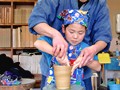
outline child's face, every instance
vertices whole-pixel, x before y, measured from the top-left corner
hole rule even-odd
[[[85,35],[86,29],[85,27],[79,24],[76,23],[68,25],[65,29],[64,25],[62,26],[62,30],[64,34],[65,32],[65,36],[67,40],[70,44],[75,45],[79,44],[83,39]]]

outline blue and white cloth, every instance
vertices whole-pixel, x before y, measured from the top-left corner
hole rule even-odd
[[[65,25],[74,24],[72,23],[77,23],[82,25],[86,27],[87,27],[88,23],[88,16],[87,11],[79,10],[77,10],[73,9],[75,10],[71,9],[65,9],[67,10],[63,10],[58,16],[59,19],[63,19],[64,21],[63,25],[64,24]]]

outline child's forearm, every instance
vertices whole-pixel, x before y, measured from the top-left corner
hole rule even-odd
[[[52,49],[54,48],[50,45],[50,44],[45,41],[41,40],[36,40],[34,44],[34,45],[37,49],[47,53],[53,55]]]
[[[99,62],[94,60],[90,62],[87,66],[93,70],[98,71],[99,71],[101,70],[101,66]]]

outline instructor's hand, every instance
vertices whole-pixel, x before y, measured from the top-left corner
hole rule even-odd
[[[68,46],[68,44],[61,34],[59,33],[54,33],[56,34],[53,38],[53,55],[60,58],[64,59],[65,58]]]
[[[80,56],[82,57],[81,64],[80,63],[79,67],[83,66],[82,67],[87,65],[87,64],[93,60],[94,56],[96,53],[96,49],[93,45],[88,47],[87,47],[82,50]]]

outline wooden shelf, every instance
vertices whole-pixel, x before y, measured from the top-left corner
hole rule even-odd
[[[41,57],[39,52],[38,51],[34,46],[35,39],[36,41],[39,36],[38,35],[34,35],[29,32],[28,21],[30,14],[31,13],[33,8],[35,5],[37,0],[0,0],[0,54],[4,53],[5,54],[13,59],[14,62],[18,62],[23,63],[19,65],[23,68],[23,69],[28,70],[32,73],[39,73],[38,70],[40,69],[39,66],[40,57]],[[37,83],[41,82],[40,81],[40,75],[38,80],[38,76],[37,75]],[[25,64],[29,62],[29,64]],[[24,66],[28,66],[28,68],[26,67]],[[30,67],[32,68],[29,68]]]
[[[7,51],[11,50],[11,48],[5,47],[0,47],[0,51]]]
[[[36,2],[38,0],[11,0],[14,2]]]
[[[29,50],[31,49],[35,50],[34,46],[33,45],[34,41],[30,42],[30,40],[32,40],[27,38],[32,37],[35,41],[37,39],[37,35],[36,38],[36,39],[33,37],[36,35],[32,35],[31,37],[29,32],[28,27],[28,19],[29,15],[37,0],[0,0],[0,14],[2,18],[0,18],[0,33],[2,33],[0,38],[0,43],[3,43],[1,44],[0,44],[1,48],[0,46],[0,51],[10,51],[11,55],[11,58],[14,54],[14,52],[21,50],[26,50],[24,49]],[[4,42],[8,40],[8,41],[10,43]],[[16,44],[14,43],[18,43],[16,45],[18,46],[13,46]],[[10,46],[7,48],[8,47],[4,47],[4,45],[6,46]],[[21,40],[20,39],[23,39],[24,41],[24,42]],[[27,34],[23,34],[23,33],[27,33]],[[22,44],[25,43],[27,44]],[[3,34],[3,38],[2,36]],[[26,36],[28,35],[30,36]],[[23,37],[24,35],[24,39]],[[29,42],[27,42],[28,40]],[[9,31],[6,31],[7,30]],[[8,32],[10,33],[7,33]],[[19,41],[18,39],[19,38]],[[25,39],[27,40],[24,40]],[[4,41],[1,41],[2,40]]]
[[[2,1],[0,1],[0,5],[10,5],[11,7],[11,2],[7,1],[6,2]]]
[[[36,2],[38,0],[0,0],[0,2]]]
[[[17,50],[26,49],[37,49],[34,47],[15,47],[12,49],[19,49]]]
[[[0,0],[0,2],[11,2],[13,0]]]
[[[4,27],[7,26],[11,26],[11,24],[0,24],[0,26]]]
[[[13,4],[20,5],[28,5],[26,4],[32,5],[36,2],[32,1],[31,2],[25,1],[27,2],[21,1],[16,1],[12,3],[15,3]]]
[[[13,26],[28,26],[28,24],[26,23],[22,24],[13,24]]]
[[[14,26],[28,26],[28,24],[26,23],[22,23],[24,24],[13,24],[13,25]],[[0,24],[1,27],[10,26],[12,25],[12,24]]]

